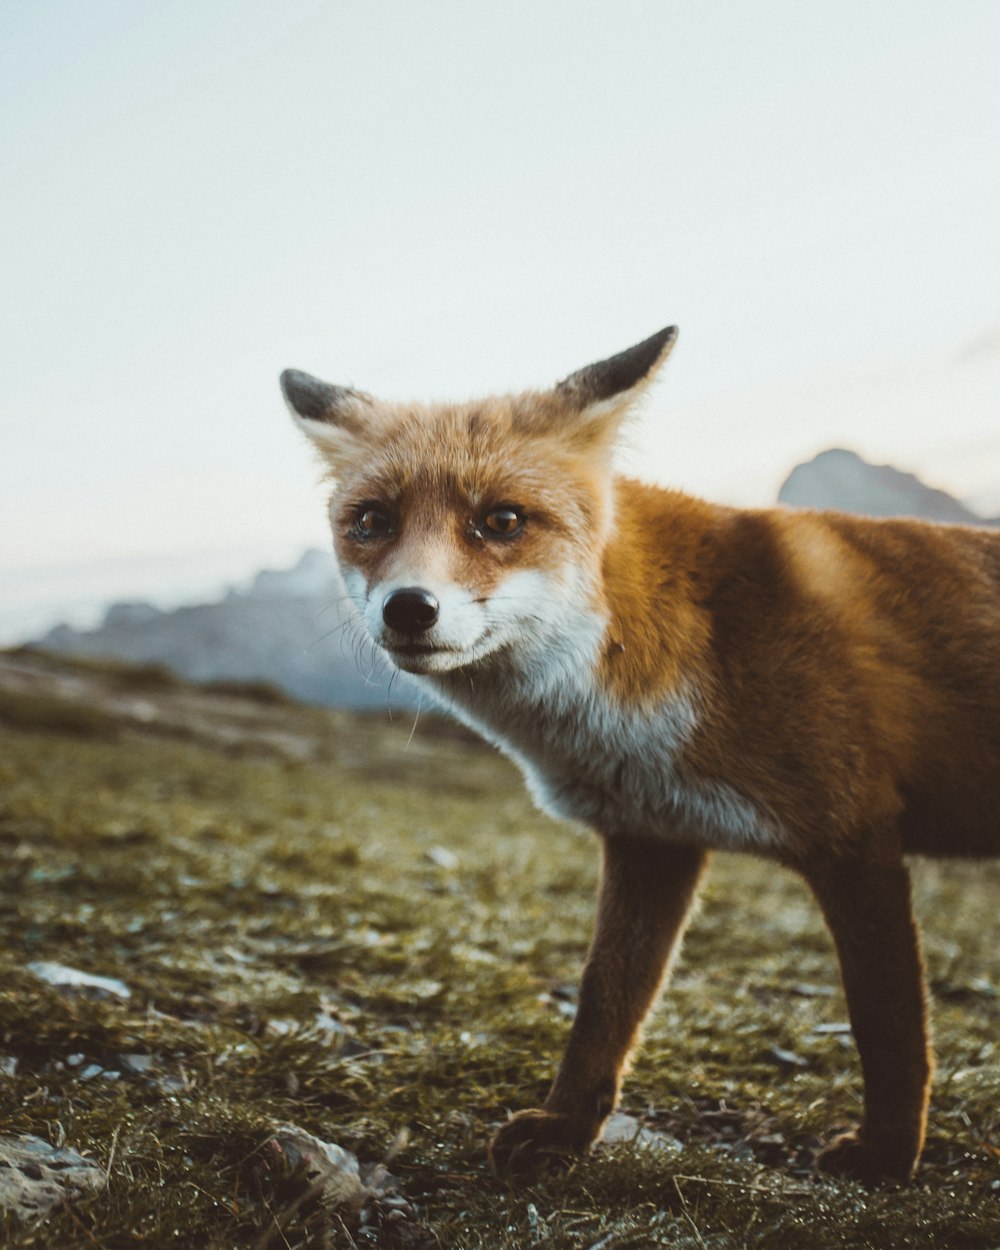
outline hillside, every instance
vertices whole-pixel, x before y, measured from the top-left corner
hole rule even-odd
[[[158,663],[191,680],[267,681],[297,698],[317,705],[356,708],[417,707],[420,698],[403,676],[395,675],[360,635],[347,607],[331,553],[309,549],[290,570],[262,570],[246,589],[232,589],[219,601],[162,611],[147,603],[116,603],[109,608],[102,623],[94,630],[78,630],[62,624],[48,632],[38,643],[49,651],[84,657],[110,657],[138,663]]]
[[[857,1114],[859,1083],[829,938],[798,880],[751,859],[719,857],[671,990],[654,1016],[626,1093],[616,1140],[566,1172],[514,1188],[490,1175],[482,1143],[508,1110],[540,1099],[565,1036],[592,917],[596,854],[592,837],[534,813],[511,766],[443,721],[311,709],[255,687],[188,685],[161,669],[75,662],[23,650],[0,653],[0,1099],[0,1205],[20,1182],[23,1214],[0,1213],[0,1242],[10,1250],[127,1246],[294,1250],[370,1246],[478,1250],[746,1247],[790,1250],[856,1247],[994,1250],[1000,1242],[1000,1088],[996,1043],[1000,1009],[996,919],[1000,866],[917,864],[916,893],[934,996],[939,1061],[926,1158],[914,1188],[876,1193],[812,1176],[811,1158],[824,1133]],[[55,1204],[41,1226],[23,1213],[43,1192]]]

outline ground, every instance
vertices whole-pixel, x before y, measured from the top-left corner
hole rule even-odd
[[[540,1102],[564,1041],[592,918],[597,856],[592,835],[535,813],[510,765],[444,722],[326,712],[293,704],[265,688],[185,685],[161,670],[79,664],[20,650],[0,654],[0,1138],[31,1134],[96,1160],[108,1184],[58,1204],[42,1222],[0,1211],[0,1243],[12,1250],[182,1246],[210,1250],[360,1246],[605,1250],[630,1247],[996,1250],[1000,1245],[1000,865],[916,863],[915,896],[924,927],[939,1059],[925,1159],[911,1188],[875,1192],[813,1175],[811,1157],[828,1132],[856,1120],[861,1089],[829,937],[799,881],[749,857],[718,857],[670,990],[655,1013],[624,1094],[623,1141],[602,1147],[568,1171],[513,1186],[490,1173],[483,1144],[508,1111]],[[356,1199],[339,1203],[285,1147],[277,1126],[292,1124],[393,1173]],[[65,986],[49,963],[112,979],[110,986]]]

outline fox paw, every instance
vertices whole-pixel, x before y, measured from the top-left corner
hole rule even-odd
[[[541,1109],[519,1111],[497,1130],[489,1144],[488,1151],[491,1164],[496,1171],[513,1173],[538,1171],[547,1167],[567,1165],[574,1156],[584,1153],[596,1136],[590,1127],[566,1115]]]
[[[885,1184],[906,1184],[911,1177],[916,1160],[911,1149],[866,1141],[856,1130],[836,1137],[818,1156],[817,1165],[820,1171],[856,1180],[870,1189]]]

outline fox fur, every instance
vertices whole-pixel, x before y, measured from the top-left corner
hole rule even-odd
[[[674,345],[672,327],[616,356],[576,372],[551,389],[452,405],[392,405],[292,370],[281,375],[286,401],[331,471],[333,543],[349,594],[372,641],[454,712],[518,762],[540,807],[591,826],[603,842],[603,869],[597,921],[566,1053],[543,1108],[517,1113],[495,1133],[490,1152],[498,1168],[584,1150],[597,1138],[617,1099],[625,1062],[679,944],[710,851],[750,851],[800,872],[814,892],[834,938],[864,1079],[863,1122],[820,1154],[819,1167],[874,1183],[909,1179],[923,1144],[932,1066],[924,977],[904,855],[983,857],[1000,854],[1000,531],[825,512],[733,509],[618,476],[611,465],[616,435]]]

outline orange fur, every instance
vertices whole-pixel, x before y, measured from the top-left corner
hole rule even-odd
[[[680,938],[709,849],[753,850],[802,873],[818,899],[837,946],[866,1088],[861,1128],[832,1144],[819,1163],[871,1183],[908,1178],[922,1146],[932,1065],[918,936],[911,915],[905,853],[980,856],[1000,854],[1000,531],[822,513],[729,509],[612,475],[609,459],[619,423],[668,354],[675,335],[667,330],[623,354],[572,375],[553,390],[454,406],[398,409],[295,373],[283,377],[292,412],[328,461],[335,484],[331,513],[337,554],[353,598],[372,639],[519,762],[536,797],[547,809],[591,823],[604,842],[604,869],[597,925],[566,1055],[544,1108],[514,1116],[491,1143],[498,1166],[589,1146],[615,1102],[630,1050]]]

